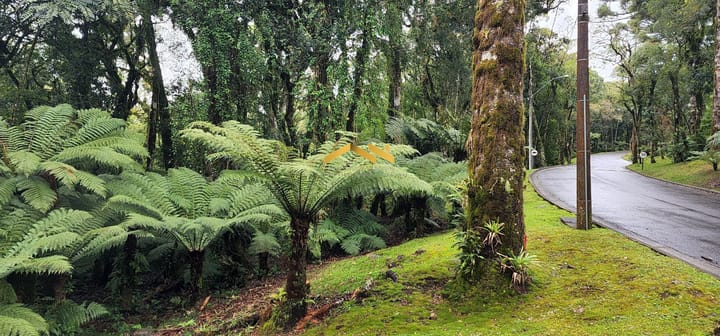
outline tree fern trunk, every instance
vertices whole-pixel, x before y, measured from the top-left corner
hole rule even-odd
[[[59,304],[63,303],[66,299],[66,290],[67,282],[70,276],[66,274],[58,274],[52,276],[52,288],[54,296],[55,304]]]
[[[193,296],[197,296],[199,294],[202,287],[201,280],[202,282],[202,273],[204,261],[204,251],[189,251],[190,278],[190,284],[191,292]]]
[[[305,315],[307,311],[307,306],[306,299],[309,292],[309,287],[306,282],[307,248],[308,233],[311,221],[306,218],[296,218],[291,219],[291,249],[287,279],[285,288],[287,297],[286,303],[287,317],[286,327],[291,327]]]
[[[523,83],[524,61],[524,14],[525,2],[520,0],[498,1],[478,0],[473,41],[473,83],[471,100],[472,122],[466,148],[469,154],[468,227],[481,233],[484,224],[490,221],[505,222],[503,244],[498,251],[503,254],[518,253],[522,247],[525,233],[522,204],[523,186],[524,138]],[[485,257],[495,258],[491,250],[487,249]]]
[[[259,274],[260,278],[264,278],[269,272],[269,265],[268,261],[269,257],[269,253],[265,252],[264,253],[260,253],[258,254],[258,258]]]
[[[121,298],[121,306],[123,310],[132,310],[134,306],[134,302],[133,291],[136,285],[135,280],[136,275],[135,268],[133,267],[137,252],[137,237],[133,234],[129,234],[126,240],[123,248],[124,256],[124,260],[122,260],[122,267],[120,276],[122,280],[120,292]]]

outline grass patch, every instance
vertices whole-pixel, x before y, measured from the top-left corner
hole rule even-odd
[[[674,164],[670,158],[656,158],[657,162],[653,164],[649,159],[645,159],[644,169],[642,169],[640,164],[633,164],[629,166],[630,169],[644,175],[682,184],[705,188],[720,191],[720,171],[713,171],[712,167],[709,163],[698,160]]]
[[[457,262],[454,236],[449,233],[412,241],[399,246],[335,263],[310,275],[314,295],[330,295],[346,293],[364,285],[370,277],[374,283],[372,295],[359,304],[346,303],[323,322],[307,331],[308,335],[610,335],[710,335],[720,324],[720,281],[677,260],[662,256],[610,230],[600,229],[581,231],[568,228],[559,222],[559,218],[572,215],[542,200],[528,184],[525,194],[525,209],[529,251],[538,256],[540,262],[530,272],[536,281],[528,295],[517,295],[509,287],[502,293],[487,292],[481,287],[469,287],[453,281],[453,270]],[[392,268],[398,275],[399,280],[396,284],[384,276],[388,262],[398,264]]]

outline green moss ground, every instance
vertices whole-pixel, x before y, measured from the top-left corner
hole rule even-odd
[[[311,274],[313,295],[330,295],[347,293],[373,279],[373,292],[361,303],[347,303],[333,311],[321,324],[307,330],[307,335],[710,335],[720,324],[720,281],[677,260],[662,256],[607,229],[594,229],[587,232],[571,229],[561,224],[558,218],[571,215],[539,198],[530,185],[525,192],[525,213],[529,239],[527,248],[540,259],[531,271],[536,281],[529,294],[517,295],[508,288],[502,293],[496,293],[479,286],[471,288],[452,281],[457,252],[453,247],[453,234],[443,234],[412,241],[402,245],[334,263]],[[389,261],[399,264],[392,269],[398,274],[399,282],[395,284],[384,276]],[[425,253],[415,254],[420,249]]]
[[[711,164],[703,161],[693,161],[673,164],[671,159],[667,158],[657,158],[657,163],[652,164],[647,158],[643,170],[640,164],[634,164],[629,166],[630,169],[644,175],[683,184],[712,189],[720,191],[720,171],[713,171]]]

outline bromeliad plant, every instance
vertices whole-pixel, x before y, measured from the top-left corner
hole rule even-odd
[[[496,251],[496,247],[502,244],[501,237],[503,235],[502,230],[505,224],[498,221],[493,220],[485,223],[483,229],[486,233],[483,241],[483,245],[489,248],[494,254]]]
[[[532,281],[532,278],[529,274],[529,269],[532,264],[536,263],[536,256],[528,253],[523,249],[516,255],[512,253],[508,256],[499,254],[502,258],[500,262],[502,272],[511,272],[511,287],[518,293],[523,293],[527,292],[528,287]]]
[[[326,142],[306,158],[287,159],[287,152],[279,142],[262,139],[252,127],[229,120],[220,126],[205,122],[195,122],[181,133],[184,138],[203,144],[210,150],[209,160],[223,162],[235,168],[254,173],[277,200],[290,218],[290,230],[291,248],[288,273],[285,288],[288,297],[274,314],[274,321],[277,326],[290,327],[306,314],[309,289],[306,278],[309,229],[319,221],[318,215],[324,209],[345,199],[384,192],[389,193],[432,193],[430,185],[403,169],[393,165],[380,163],[374,165],[353,153],[344,155],[324,164],[323,159],[330,153],[353,142],[354,138],[344,133],[337,142]],[[390,153],[396,156],[414,150],[406,146],[395,146]]]

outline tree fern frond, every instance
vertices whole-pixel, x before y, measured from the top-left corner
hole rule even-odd
[[[129,233],[125,228],[119,225],[114,225],[93,230],[87,233],[84,239],[85,241],[81,249],[76,252],[73,260],[78,260],[85,257],[98,256],[107,251],[122,246],[127,239]]]
[[[47,315],[48,319],[52,321],[51,329],[57,332],[61,332],[67,330],[76,330],[82,325],[98,318],[110,314],[102,305],[94,302],[78,304],[66,299],[63,303],[53,306]]]
[[[8,304],[12,304],[17,302],[17,297],[15,292],[12,286],[4,279],[0,279],[0,305]]]
[[[705,149],[707,151],[711,150],[715,150],[720,151],[720,131],[718,131],[708,137],[706,142]]]
[[[25,139],[27,143],[27,150],[39,154],[43,159],[47,159],[62,147],[62,142],[57,140],[64,138],[75,131],[72,122],[77,112],[68,104],[61,104],[51,108],[43,107],[36,108],[26,113],[26,121],[22,124],[25,128]]]
[[[351,255],[357,255],[364,251],[373,250],[386,247],[385,242],[380,238],[376,236],[366,234],[358,233],[347,237],[341,242],[341,246],[343,250],[347,253]]]
[[[11,199],[17,188],[17,184],[20,180],[20,178],[10,177],[12,178],[0,178],[0,208],[1,208],[9,203]]]
[[[26,177],[34,174],[37,170],[42,159],[42,158],[33,152],[21,150],[23,151],[16,151],[8,153],[8,158],[10,162],[14,167],[15,172]]]
[[[48,332],[48,325],[43,317],[20,304],[0,304],[0,335],[17,336],[34,336],[44,334]]]
[[[170,169],[167,178],[169,183],[171,199],[175,201],[176,205],[183,209],[187,217],[194,218],[203,215],[205,215],[211,198],[207,191],[209,183],[202,175],[188,168]]]
[[[78,170],[74,172],[78,180],[78,185],[86,189],[91,192],[103,197],[107,197],[107,190],[102,179],[92,174],[84,171]]]
[[[309,236],[309,249],[315,258],[320,258],[322,254],[321,246],[322,243],[326,243],[331,247],[341,242],[343,238],[350,234],[349,230],[337,225],[334,221],[325,219],[311,229]]]
[[[142,170],[142,166],[132,158],[124,154],[119,153],[110,148],[82,145],[63,149],[60,153],[50,158],[55,161],[60,161],[72,164],[96,165],[106,169],[139,171]]]
[[[13,272],[28,274],[42,274],[46,275],[67,274],[72,273],[73,267],[70,263],[67,257],[59,255],[51,255],[53,256],[42,257],[29,259],[15,266]]]
[[[175,242],[169,242],[158,245],[147,253],[147,261],[151,262],[159,260],[164,257],[171,254],[176,248]]]
[[[252,254],[268,253],[276,256],[280,253],[281,247],[276,237],[272,232],[267,232],[267,233],[257,230],[254,235],[251,243],[248,250]]]
[[[31,176],[31,177],[24,179],[18,181],[16,185],[17,189],[21,194],[22,198],[32,207],[42,212],[45,212],[51,209],[57,200],[57,195],[55,191],[51,189],[47,182],[43,179],[37,176]]]
[[[93,118],[88,118],[89,114],[83,111],[78,118],[78,120],[82,125],[73,135],[73,136],[64,141],[64,147],[72,147],[95,141],[99,139],[104,139],[113,138],[110,136],[117,134],[122,131],[125,126],[125,122],[121,119],[111,118],[105,113],[99,110],[95,110],[101,112],[94,114]],[[125,138],[121,138],[119,139],[128,140]]]
[[[153,204],[149,204],[132,197],[120,194],[111,197],[106,203],[105,207],[117,211],[121,211],[129,213],[136,213],[159,220],[163,218],[164,215],[162,210],[154,208]]]
[[[23,255],[34,256],[44,254],[50,252],[59,250],[72,245],[80,239],[80,237],[77,233],[65,231],[44,236],[35,236],[19,244],[20,249],[17,252],[18,255]]]

